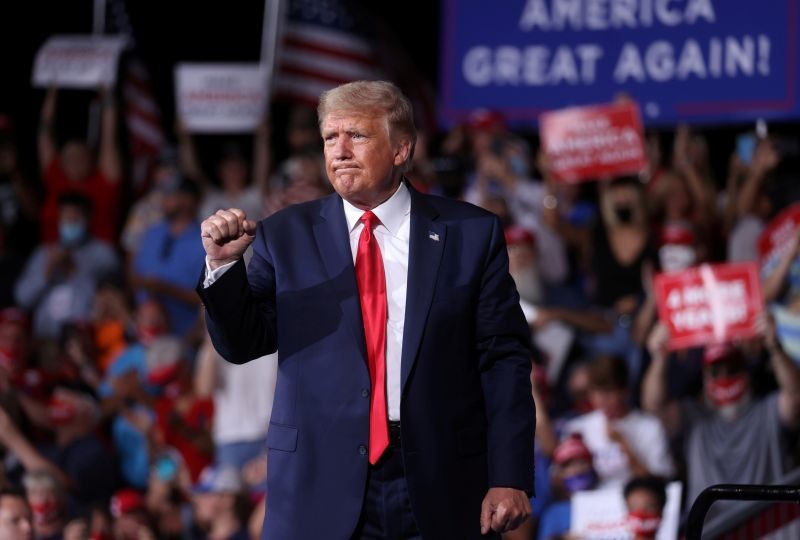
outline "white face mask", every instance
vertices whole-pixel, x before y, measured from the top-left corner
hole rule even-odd
[[[669,272],[683,270],[692,266],[695,262],[696,257],[694,249],[690,246],[679,244],[666,244],[659,249],[659,257],[661,268],[665,271]]]

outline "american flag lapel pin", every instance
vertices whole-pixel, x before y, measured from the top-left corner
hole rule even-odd
[[[438,234],[431,231],[429,231],[428,235],[431,240],[438,242],[439,240],[439,236]]]

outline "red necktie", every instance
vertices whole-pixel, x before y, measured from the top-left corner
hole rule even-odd
[[[360,219],[364,224],[359,240],[355,268],[356,276],[359,292],[371,385],[369,453],[369,460],[374,466],[389,444],[386,392],[386,362],[385,358],[387,313],[386,286],[384,270],[380,248],[372,230],[381,222],[371,211],[366,211]]]

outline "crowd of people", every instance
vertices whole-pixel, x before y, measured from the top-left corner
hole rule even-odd
[[[252,148],[222,142],[213,170],[204,170],[192,136],[177,122],[173,145],[164,146],[145,191],[134,194],[121,150],[114,92],[100,91],[101,119],[97,148],[55,132],[59,89],[51,88],[44,94],[38,137],[38,172],[25,171],[18,159],[19,145],[8,117],[0,117],[0,444],[3,450],[0,498],[0,537],[42,539],[257,538],[264,518],[267,463],[264,448],[280,351],[240,366],[226,363],[215,351],[205,330],[197,287],[205,261],[198,223],[219,208],[240,207],[255,221],[289,205],[329,194],[315,111],[294,107],[281,141],[276,141],[268,119],[253,133]],[[725,482],[772,483],[797,465],[800,421],[800,358],[792,358],[770,313],[773,306],[797,311],[800,233],[795,233],[779,262],[761,267],[766,309],[759,321],[758,338],[679,351],[670,350],[668,328],[658,320],[652,280],[657,273],[684,269],[704,262],[759,261],[757,238],[771,218],[793,201],[783,187],[799,173],[776,139],[762,138],[748,163],[733,153],[727,170],[713,170],[705,137],[685,127],[647,134],[648,167],[641,175],[576,184],[557,183],[533,137],[509,129],[500,114],[477,110],[466,122],[443,134],[421,133],[407,179],[416,190],[469,201],[499,215],[505,228],[510,267],[537,351],[530,366],[537,412],[534,517],[506,539],[559,538],[569,535],[572,493],[612,487],[624,498],[636,538],[653,538],[666,502],[665,484],[678,480],[684,487],[684,509],[708,485]],[[277,162],[275,147],[289,149]]]

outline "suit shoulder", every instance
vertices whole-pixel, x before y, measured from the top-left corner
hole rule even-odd
[[[458,220],[461,219],[483,219],[490,220],[497,219],[496,215],[486,210],[471,203],[463,201],[436,195],[424,194],[420,194],[424,201],[437,211],[442,218]]]
[[[262,223],[269,227],[296,222],[300,222],[315,218],[319,215],[324,204],[332,197],[337,196],[334,194],[329,196],[301,203],[294,204],[286,207],[278,211],[263,219]]]

